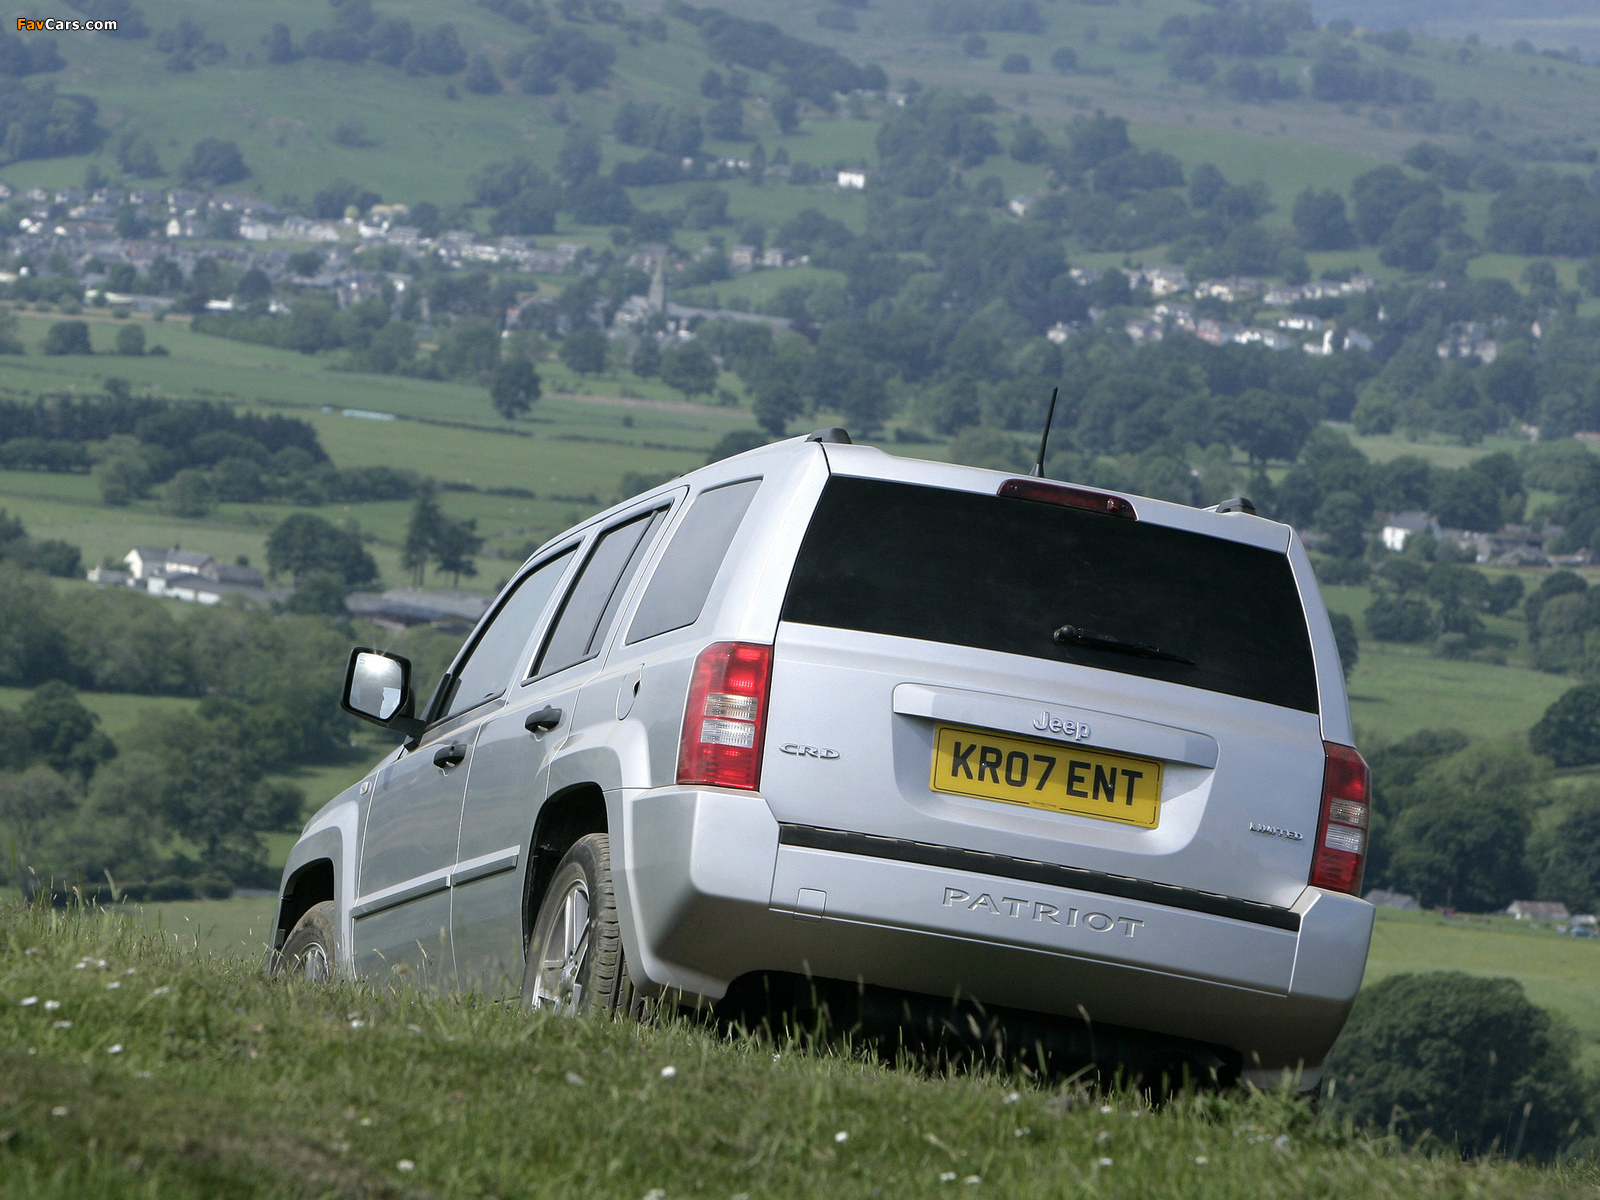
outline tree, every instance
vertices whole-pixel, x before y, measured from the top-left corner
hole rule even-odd
[[[1370,635],[1381,641],[1413,643],[1428,640],[1434,635],[1437,625],[1430,606],[1422,599],[1406,596],[1381,596],[1374,599],[1365,611],[1364,618]]]
[[[465,520],[445,518],[436,530],[432,541],[431,552],[436,568],[453,576],[453,586],[458,586],[461,576],[475,576],[477,572],[473,557],[481,547],[484,538],[476,533],[476,519]]]
[[[93,353],[87,323],[80,321],[63,321],[54,323],[48,329],[42,344],[42,352],[47,355],[89,355]]]
[[[532,362],[521,354],[502,360],[496,370],[490,390],[491,401],[494,407],[505,419],[510,420],[526,412],[541,395],[541,380]]]
[[[292,43],[290,30],[287,24],[277,22],[271,28],[268,34],[263,37],[267,61],[272,64],[283,64],[295,61],[301,56]]]
[[[8,308],[0,308],[0,355],[21,355],[25,353],[25,348],[18,334],[19,320]]]
[[[140,356],[144,354],[146,341],[143,326],[136,324],[126,324],[119,328],[116,337],[116,349],[118,354],[124,356]]]
[[[311,278],[318,274],[326,260],[326,255],[314,249],[308,249],[292,253],[286,261],[287,268],[295,275],[302,278]]]
[[[754,372],[748,384],[753,397],[752,408],[759,425],[774,437],[780,438],[786,436],[787,423],[805,411],[805,399],[799,380],[793,372],[785,370],[778,361],[765,362]]]
[[[7,835],[8,845],[1,861],[14,862],[17,868],[17,883],[25,899],[33,897],[37,878],[34,869],[51,829],[67,819],[77,806],[67,780],[47,766],[34,766],[19,774],[0,775],[0,827]]]
[[[177,472],[167,485],[165,497],[167,510],[174,516],[189,518],[203,517],[213,510],[215,503],[215,496],[210,477],[206,472],[198,469],[187,468]]]
[[[235,296],[246,303],[251,304],[267,299],[273,291],[271,280],[260,267],[253,266],[240,277],[234,289]]]
[[[314,570],[297,577],[295,589],[283,605],[284,611],[308,615],[317,614],[341,618],[349,617],[349,610],[346,603],[348,588],[343,578],[333,571]]]
[[[634,349],[630,359],[630,368],[634,374],[642,378],[650,378],[659,373],[662,360],[662,353],[659,345],[652,336],[648,335],[641,337]]]
[[[1553,832],[1539,867],[1539,894],[1546,898],[1564,901],[1571,910],[1593,913],[1600,910],[1600,794],[1591,789],[1582,794]]]
[[[110,439],[92,473],[101,493],[103,503],[109,506],[122,507],[147,494],[152,480],[152,474],[147,461],[132,438]]]
[[[1264,464],[1269,460],[1294,461],[1321,419],[1319,407],[1307,398],[1277,396],[1259,388],[1252,388],[1229,400],[1223,407],[1221,419],[1230,441],[1245,450],[1252,463]]]
[[[720,437],[706,456],[708,464],[769,444],[769,439],[760,430],[744,429],[734,429]]]
[[[710,394],[715,388],[718,375],[717,367],[709,350],[699,341],[695,340],[669,349],[664,353],[661,368],[662,382],[683,393],[687,400],[702,394]]]
[[[100,718],[82,705],[74,689],[61,681],[49,681],[38,686],[20,708],[18,724],[35,755],[62,775],[75,775],[86,782],[101,764],[116,756],[117,748],[108,736],[96,728]]]
[[[212,697],[203,702],[198,711],[176,713],[148,711],[135,727],[129,743],[140,748],[128,754],[117,781],[136,785],[123,788],[125,803],[139,807],[199,848],[203,871],[224,880],[249,881],[265,875],[264,849],[259,834],[292,827],[301,817],[305,797],[298,789],[264,780],[259,727],[251,708],[239,702]]]
[[[1357,494],[1347,491],[1337,491],[1330,494],[1318,508],[1314,523],[1325,535],[1324,546],[1328,553],[1336,557],[1351,559],[1359,558],[1365,550],[1366,543],[1365,526],[1369,505]]]
[[[705,114],[705,127],[712,137],[726,141],[744,140],[745,135],[743,124],[743,110],[741,101],[737,97],[726,96],[711,105]]]
[[[348,588],[378,579],[377,565],[362,544],[359,532],[336,526],[322,517],[307,513],[295,513],[281,521],[269,536],[266,547],[269,571],[273,575],[288,573],[299,583],[305,575],[322,572],[336,575]]]
[[[1354,622],[1347,613],[1330,613],[1330,618],[1343,674],[1348,680],[1359,657],[1359,639]]]
[[[560,358],[567,367],[580,375],[599,374],[605,370],[608,346],[608,339],[598,327],[585,323],[563,339],[560,348]]]
[[[1548,757],[1557,767],[1566,768],[1600,763],[1600,684],[1587,683],[1571,688],[1550,705],[1529,732],[1529,744],[1535,751]]]
[[[1016,438],[998,429],[975,426],[962,431],[950,443],[951,461],[994,470],[1013,472],[1024,471],[1029,466],[1028,455]]]
[[[222,186],[248,178],[250,171],[236,142],[208,137],[195,144],[188,159],[180,170],[185,183]]]
[[[1443,526],[1485,532],[1498,531],[1503,525],[1501,492],[1494,479],[1484,473],[1468,469],[1436,472],[1432,501],[1433,511]]]
[[[1395,975],[1363,990],[1327,1062],[1323,1098],[1330,1115],[1377,1129],[1394,1129],[1409,1139],[1439,1141],[1465,1155],[1480,1156],[1500,1152],[1512,1157],[1551,1158],[1568,1143],[1591,1130],[1583,1081],[1575,1065],[1576,1036],[1529,1000],[1516,980],[1482,978],[1458,972]]]
[[[1319,192],[1307,187],[1296,199],[1292,219],[1300,245],[1307,250],[1331,250],[1351,248],[1356,245],[1356,234],[1347,217],[1345,199],[1336,192],[1328,190]]]
[[[1503,908],[1530,885],[1524,855],[1536,793],[1549,769],[1525,750],[1511,743],[1474,742],[1465,749],[1423,768],[1392,828],[1391,882],[1429,907],[1452,906],[1477,913]]]
[[[792,135],[799,130],[799,106],[797,98],[787,89],[780,89],[771,97],[769,106],[772,115],[784,135]]]
[[[558,170],[562,178],[571,186],[575,186],[597,173],[601,164],[601,157],[598,137],[573,126],[569,130],[559,154]]]
[[[422,586],[438,533],[446,519],[439,507],[431,484],[420,488],[413,504],[402,549],[401,566],[410,572],[415,586]]]
[[[468,91],[480,95],[499,94],[504,89],[501,81],[486,56],[479,54],[473,56],[469,62],[463,84]]]

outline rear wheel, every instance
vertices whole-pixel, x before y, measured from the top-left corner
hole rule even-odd
[[[324,901],[313,906],[299,920],[291,931],[274,963],[273,974],[298,976],[314,983],[330,982],[337,977],[338,962],[337,953],[336,908],[334,901]]]
[[[521,995],[524,1008],[557,1011],[571,1015],[593,1013],[609,1015],[630,1014],[634,1006],[634,990],[628,975],[618,922],[609,859],[609,840],[606,834],[590,834],[578,840],[562,859],[543,898],[530,940]]]

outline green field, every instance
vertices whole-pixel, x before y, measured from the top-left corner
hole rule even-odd
[[[955,1076],[715,1032],[677,1019],[643,1025],[524,1015],[511,1007],[266,981],[255,966],[134,936],[126,924],[7,909],[0,916],[0,1197],[33,1200],[236,1197],[495,1196],[917,1197],[950,1193],[1015,1197],[1327,1197],[1359,1195],[1519,1198],[1593,1195],[1594,1167],[1543,1169],[1417,1155],[1340,1129],[1280,1092],[1184,1098],[1153,1110],[1138,1096],[983,1072]]]
[[[1506,665],[1434,657],[1430,646],[1379,642],[1371,637],[1362,616],[1373,595],[1367,587],[1326,585],[1322,590],[1330,611],[1348,614],[1356,624],[1361,654],[1347,685],[1358,736],[1394,740],[1420,729],[1459,729],[1475,736],[1497,738],[1524,731],[1575,681],[1533,669],[1526,665],[1526,627],[1520,619],[1485,617],[1486,630],[1510,641]]]
[[[123,358],[108,353],[117,323],[107,317],[92,322],[93,357],[46,357],[35,352],[46,328],[60,316],[27,312],[20,323],[32,353],[8,360],[2,386],[23,394],[98,393],[109,376],[125,377],[138,389],[177,399],[206,399],[289,413],[312,423],[334,463],[346,467],[382,465],[408,468],[443,482],[533,491],[537,500],[445,490],[440,503],[451,516],[476,519],[487,540],[477,576],[461,580],[468,589],[495,590],[530,541],[542,540],[619,498],[619,479],[627,472],[670,475],[703,464],[707,449],[728,430],[753,427],[748,410],[684,403],[656,385],[657,397],[546,395],[528,416],[508,424],[492,411],[483,388],[409,378],[331,371],[340,355],[311,356],[193,333],[179,320],[149,324],[152,340],[169,347],[168,357]],[[293,508],[269,504],[225,504],[203,519],[176,518],[165,512],[158,496],[119,509],[104,506],[92,478],[0,470],[0,503],[39,537],[59,537],[80,546],[88,563],[121,558],[132,545],[184,545],[230,560],[243,556],[264,567],[266,535]],[[405,581],[397,560],[410,503],[380,502],[326,508],[330,520],[353,519],[376,539],[370,547],[389,585]],[[540,365],[550,390],[576,383],[557,362]],[[339,415],[344,408],[393,414],[403,419],[380,421]],[[583,385],[597,392],[622,390],[604,376]]]
[[[1379,909],[1364,982],[1369,984],[1398,973],[1455,970],[1483,976],[1512,977],[1522,983],[1531,1001],[1561,1015],[1580,1033],[1585,1062],[1600,1067],[1600,939],[1576,939],[1547,928],[1536,930],[1504,917],[1445,917],[1436,913]]]

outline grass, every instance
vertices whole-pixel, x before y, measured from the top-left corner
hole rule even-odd
[[[146,323],[152,338],[170,349],[168,357],[125,358],[109,354],[118,321],[90,313],[93,357],[45,357],[36,350],[55,314],[25,313],[20,326],[31,353],[7,361],[6,385],[17,392],[98,394],[109,376],[127,377],[139,390],[177,399],[223,399],[242,408],[286,412],[312,423],[334,463],[346,467],[388,465],[479,488],[522,488],[539,499],[445,491],[441,503],[451,516],[476,520],[488,543],[476,576],[462,580],[463,587],[492,591],[513,566],[495,556],[502,551],[519,562],[526,542],[543,540],[618,498],[622,474],[675,474],[703,464],[708,447],[730,429],[751,427],[747,410],[685,404],[654,383],[636,381],[659,395],[630,399],[603,395],[632,387],[608,377],[580,382],[556,362],[542,366],[550,392],[583,387],[600,395],[548,394],[526,418],[507,424],[490,409],[484,389],[453,383],[332,371],[337,355],[310,356],[193,333],[179,320]],[[131,545],[180,543],[230,561],[242,555],[264,566],[266,537],[276,523],[295,509],[283,504],[223,504],[206,518],[177,518],[165,512],[158,495],[120,509],[101,505],[97,487],[89,476],[0,471],[0,503],[38,536],[59,537],[81,547],[88,564],[122,556]],[[376,538],[370,547],[387,583],[400,584],[399,548],[410,506],[406,501],[327,506],[321,512],[333,520],[353,520]],[[341,416],[345,408],[396,414],[400,420],[377,421]]]
[[[1014,1197],[1324,1197],[1359,1192],[1392,1196],[1550,1197],[1593,1194],[1594,1168],[1541,1169],[1425,1157],[1334,1127],[1282,1093],[1185,1097],[1153,1110],[1129,1093],[1104,1095],[981,1072],[953,1077],[739,1037],[676,1020],[640,1025],[523,1015],[510,1007],[265,980],[258,967],[144,936],[117,919],[23,912],[11,907],[0,921],[0,1198],[108,1197],[517,1196],[917,1196],[953,1192]]]
[[[1367,587],[1325,585],[1321,590],[1330,611],[1346,613],[1356,623],[1361,655],[1347,684],[1353,719],[1361,736],[1395,740],[1423,728],[1456,728],[1475,736],[1497,738],[1528,729],[1574,681],[1526,667],[1526,630],[1522,621],[1510,618],[1485,617],[1486,631],[1510,640],[1507,665],[1435,658],[1429,646],[1388,643],[1373,639],[1364,622],[1364,611],[1373,596]]]
[[[79,701],[100,719],[100,729],[115,741],[130,731],[144,712],[152,709],[162,712],[185,711],[195,706],[199,701],[183,697],[155,696],[115,693],[79,692]],[[0,706],[14,711],[33,694],[30,688],[0,687]]]
[[[1438,913],[1379,909],[1364,982],[1370,984],[1394,974],[1430,970],[1460,970],[1476,975],[1514,978],[1521,982],[1533,1002],[1562,1015],[1579,1033],[1586,1063],[1600,1067],[1600,940],[1573,938],[1548,929],[1534,929],[1506,917],[1446,917]]]

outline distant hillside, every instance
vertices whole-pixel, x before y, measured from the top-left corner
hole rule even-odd
[[[1347,18],[1371,29],[1403,28],[1423,29],[1436,36],[1459,39],[1475,33],[1486,44],[1510,48],[1518,39],[1526,39],[1537,48],[1562,50],[1576,44],[1591,61],[1600,51],[1600,14],[1589,0],[1542,0],[1536,7],[1514,0],[1314,0],[1313,8],[1319,21]]]
[[[13,185],[73,186],[91,163],[109,178],[125,172],[172,185],[196,142],[213,137],[238,143],[250,173],[242,188],[271,199],[310,196],[336,178],[350,179],[391,199],[449,204],[468,198],[467,177],[486,162],[523,154],[551,170],[571,123],[612,130],[617,107],[630,100],[700,120],[707,150],[731,154],[758,136],[766,149],[815,162],[872,157],[873,114],[833,104],[832,94],[874,84],[879,70],[895,90],[910,80],[989,94],[1046,127],[1098,108],[1127,118],[1189,166],[1215,160],[1233,177],[1264,179],[1281,206],[1307,183],[1342,188],[1377,159],[1395,161],[1421,136],[1474,147],[1497,146],[1520,160],[1559,160],[1591,150],[1600,69],[1498,50],[1443,41],[1341,38],[1314,27],[1305,3],[1258,4],[1231,14],[1188,0],[1103,5],[1030,0],[808,0],[780,7],[761,0],[725,0],[729,18],[705,28],[682,19],[684,5],[588,0],[423,3],[419,0],[262,0],[247,6],[203,5],[184,0],[75,0],[84,14],[122,12],[124,36],[76,34],[0,41],[0,87],[15,115],[32,107],[44,141],[19,154],[15,133],[0,147],[0,173]],[[1381,13],[1416,12],[1402,24],[1489,19],[1510,19],[1507,0],[1461,5],[1419,0],[1398,6],[1341,0],[1361,25],[1388,26]],[[1570,44],[1596,25],[1575,0],[1555,0],[1542,11],[1540,46]],[[745,96],[702,94],[707,71],[732,69]],[[90,98],[94,112],[39,105],[40,90]],[[775,21],[787,38],[752,34],[748,21]],[[607,159],[637,153],[607,137]],[[1343,83],[1323,63],[1354,73]],[[1345,12],[1316,7],[1318,21]]]

